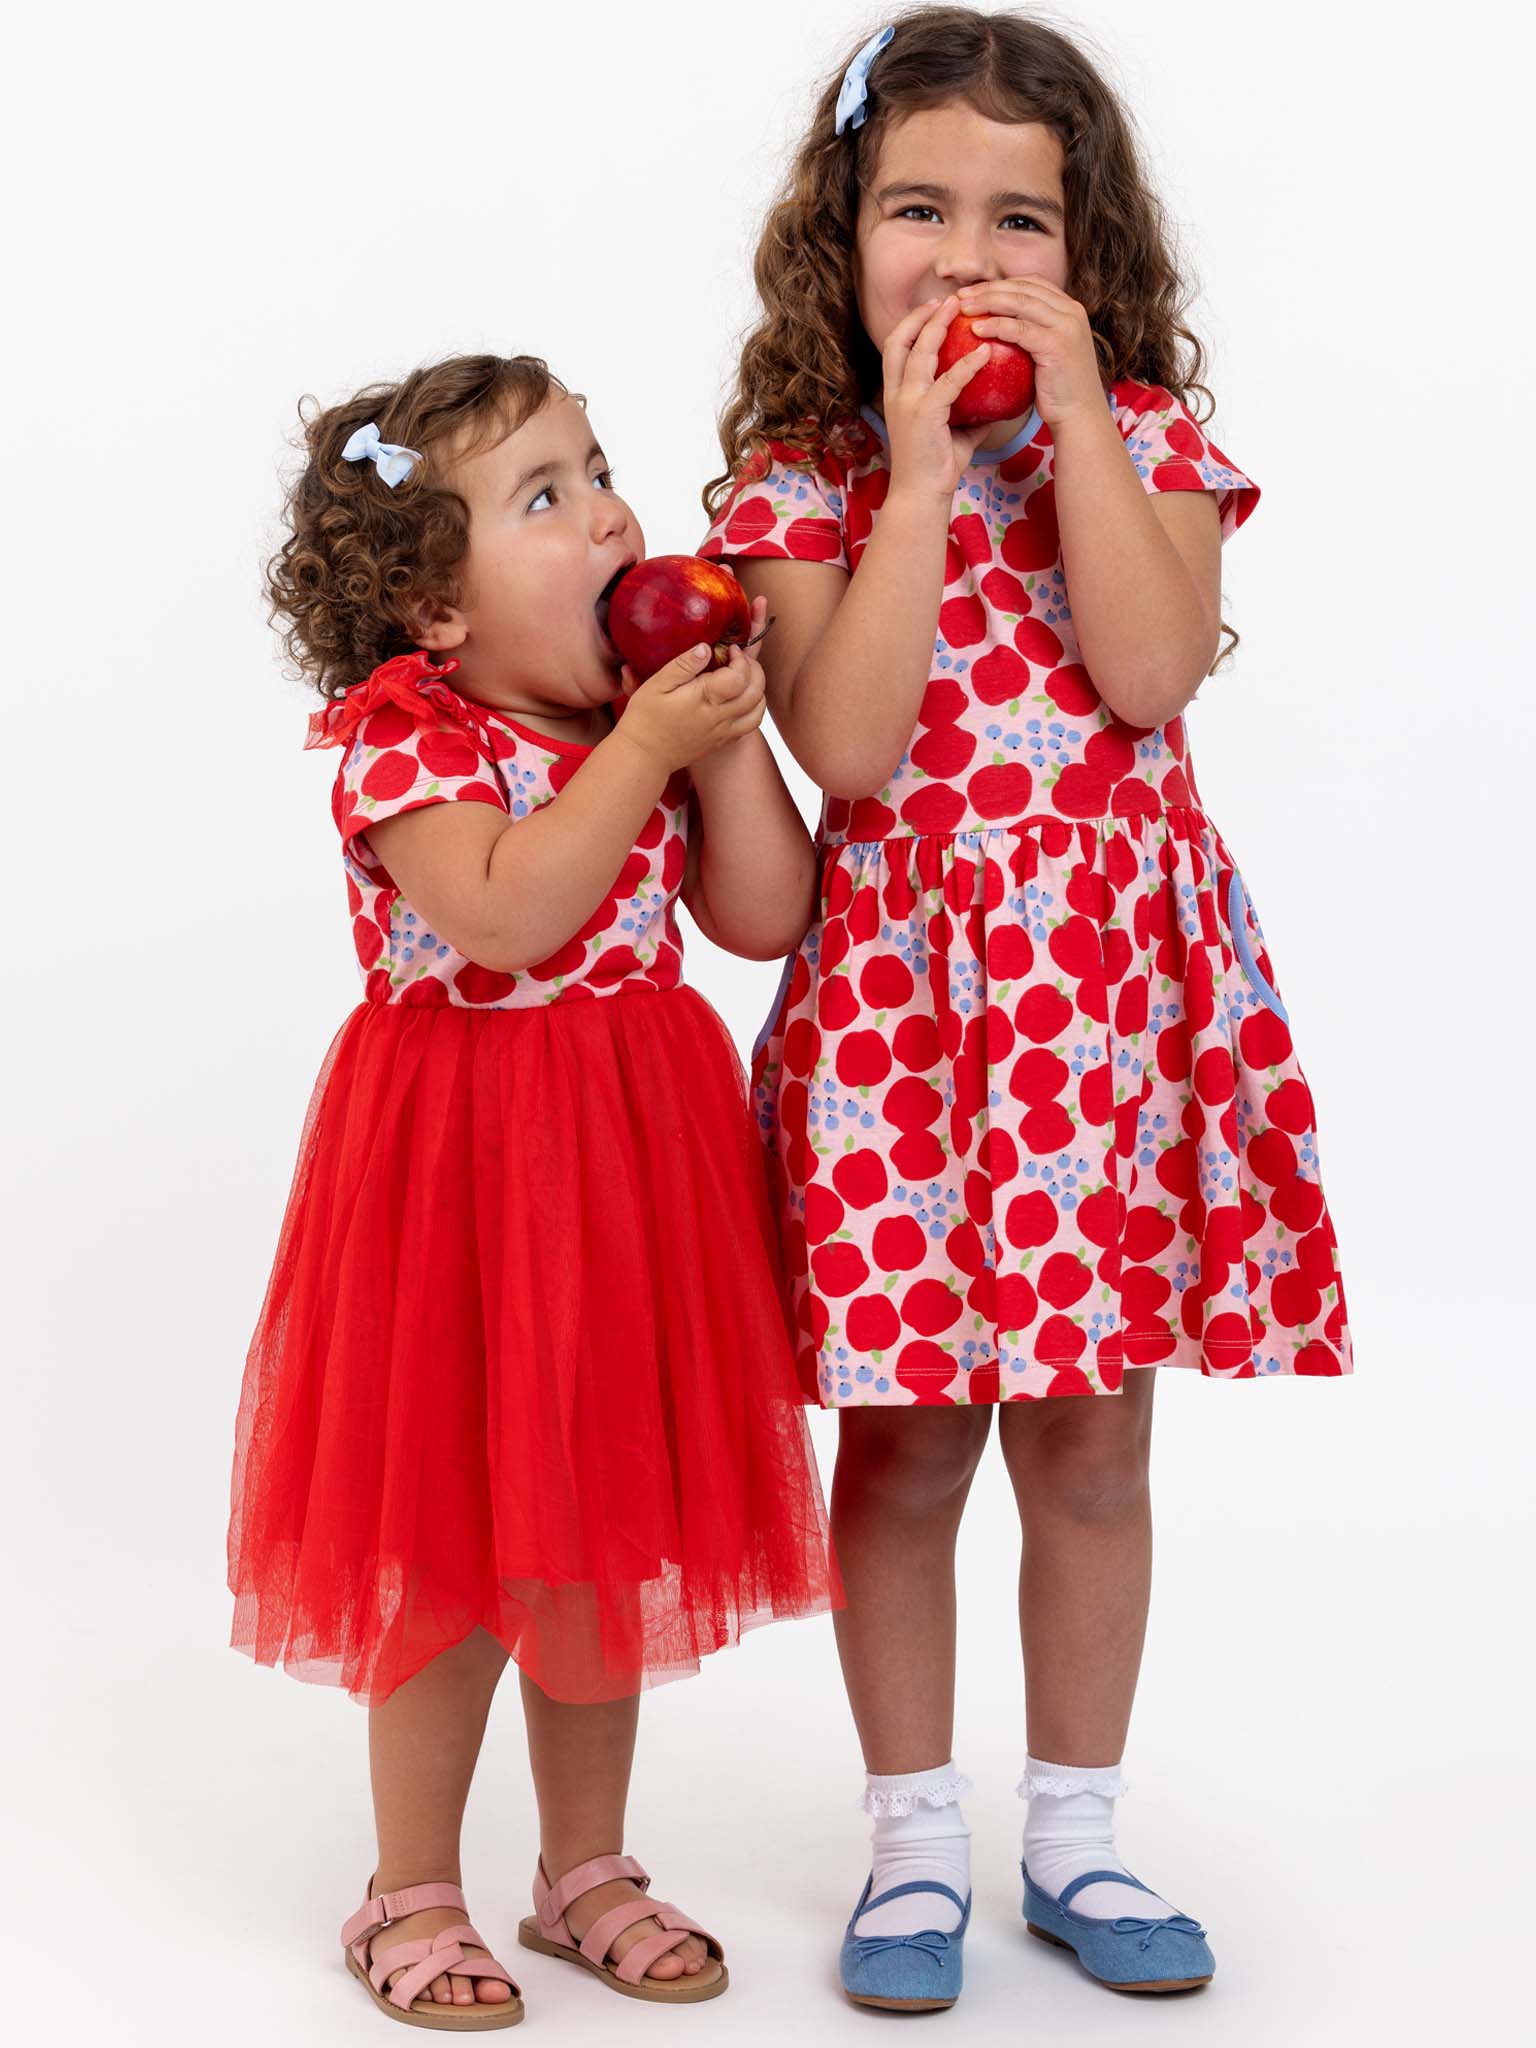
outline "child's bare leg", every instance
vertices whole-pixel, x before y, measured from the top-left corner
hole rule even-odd
[[[1028,1706],[1028,1755],[1037,1762],[1105,1774],[1097,1786],[1089,1779],[1031,1795],[1023,1848],[1032,1877],[1052,1896],[1087,1872],[1125,1870],[1114,1840],[1115,1767],[1122,1755],[1139,1671],[1149,1604],[1152,1544],[1149,1474],[1154,1368],[1130,1370],[1118,1397],[1075,1396],[1022,1405],[1002,1415],[1002,1443],[1024,1527],[1019,1603]],[[1111,1880],[1093,1882],[1074,1895],[1073,1909],[1094,1918],[1170,1914],[1176,1909],[1159,1895]]]
[[[833,1620],[844,1678],[867,1769],[881,1776],[917,1772],[943,1765],[952,1755],[955,1652],[954,1550],[959,1521],[990,1425],[990,1407],[921,1409],[853,1408],[842,1413],[831,1506],[831,1526],[848,1602]]]
[[[507,1654],[495,1637],[480,1629],[440,1655],[369,1714],[370,1760],[379,1849],[374,1894],[428,1882],[461,1883],[460,1834],[465,1805],[492,1700]],[[503,1982],[455,1974],[435,1978],[422,1994],[444,2004],[502,2003],[511,1995]],[[374,1937],[382,1951],[404,1941],[427,1939],[466,1916],[453,1908],[431,1908],[404,1917]],[[486,1951],[465,1949],[470,1959]]]
[[[531,1767],[539,1809],[541,1850],[546,1874],[552,1884],[574,1867],[596,1856],[623,1853],[625,1816],[638,1717],[638,1696],[595,1705],[575,1705],[550,1699],[526,1674],[520,1674]],[[618,1904],[644,1896],[633,1882],[622,1878],[598,1885],[575,1899],[564,1916],[571,1931],[579,1941],[602,1914]],[[652,1979],[669,1980],[685,1975],[711,1982],[721,1968],[698,1937],[691,1935],[679,1947],[657,1958],[645,1974]],[[609,1959],[616,1962],[636,1942],[659,1929],[656,1920],[646,1919],[625,1930],[610,1944]]]
[[[1040,1759],[1091,1766],[1114,1764],[1123,1754],[1144,1641],[1150,1592],[1152,1541],[1149,1469],[1155,1368],[1128,1370],[1118,1397],[1079,1396],[1005,1405],[1000,1416],[1001,1444],[1024,1528],[1020,1584],[1020,1626],[1026,1677],[1028,1754]]]

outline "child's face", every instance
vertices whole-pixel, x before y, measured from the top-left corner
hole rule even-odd
[[[644,555],[645,539],[633,512],[616,492],[584,406],[574,397],[555,393],[544,407],[508,437],[454,464],[453,481],[470,510],[470,535],[459,606],[446,610],[422,634],[422,646],[457,655],[464,692],[512,710],[579,709],[609,702],[620,695],[619,658],[599,627],[594,606],[614,575]]]
[[[861,201],[856,236],[855,281],[861,319],[873,345],[880,350],[894,327],[926,299],[946,296],[968,283],[1035,276],[1065,290],[1070,267],[1064,238],[1063,153],[1054,135],[1042,124],[997,123],[958,101],[895,121],[882,138],[876,171]]]

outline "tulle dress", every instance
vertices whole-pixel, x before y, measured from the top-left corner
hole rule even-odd
[[[1321,1181],[1315,1111],[1266,941],[1233,852],[1202,802],[1182,717],[1153,730],[1128,725],[1102,701],[1078,648],[1054,502],[1055,444],[1037,413],[1006,446],[975,457],[955,492],[930,678],[907,750],[885,788],[856,802],[828,796],[820,816],[821,913],[793,956],[755,1058],[755,1093],[794,1291],[803,1388],[828,1407],[939,1405],[1120,1393],[1127,1369],[1174,1364],[1220,1379],[1348,1375],[1353,1357],[1336,1237]],[[884,422],[866,407],[853,454],[808,464],[778,443],[743,471],[700,546],[705,558],[769,557],[857,569],[891,483]],[[1105,398],[1146,492],[1211,492],[1226,541],[1249,519],[1261,494],[1169,390],[1124,379]]]
[[[552,801],[592,750],[552,739],[457,694],[425,654],[397,658],[311,721],[310,743],[344,749],[333,798],[364,998],[339,1029],[316,1083],[238,1410],[228,1547],[234,1647],[373,1704],[479,1625],[489,1629],[547,1694],[566,1701],[608,1700],[685,1673],[754,1624],[821,1611],[841,1600],[816,1468],[797,1386],[784,1284],[741,1063],[719,1016],[684,980],[675,904],[687,854],[688,778],[674,776],[601,907],[556,955],[515,975],[473,963],[425,925],[369,847],[368,825],[427,804],[480,801],[517,819]]]

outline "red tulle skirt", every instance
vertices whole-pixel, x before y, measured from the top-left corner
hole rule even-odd
[[[247,1361],[238,1417],[228,1547],[236,1648],[374,1704],[475,1628],[485,1626],[549,1695],[569,1702],[611,1699],[686,1672],[752,1625],[841,1603],[819,1483],[795,1376],[778,1260],[740,1063],[719,1016],[687,987],[498,1012],[362,1003],[333,1041],[311,1103],[271,1279]]]

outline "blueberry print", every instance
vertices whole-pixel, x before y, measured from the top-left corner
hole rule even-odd
[[[795,956],[754,1062],[754,1098],[793,1289],[802,1380],[827,1406],[940,1404],[1119,1393],[1128,1369],[1171,1363],[1224,1379],[1349,1373],[1351,1340],[1308,1091],[1262,932],[1229,848],[1202,805],[1182,716],[1151,732],[1125,724],[1100,700],[1076,642],[1055,514],[1052,437],[1045,426],[1003,458],[975,462],[954,496],[931,676],[906,753],[884,789],[861,799],[822,802],[820,915]],[[868,414],[852,454],[809,464],[778,443],[744,472],[705,536],[701,554],[815,560],[855,573],[890,484],[885,440]],[[1211,491],[1225,542],[1252,514],[1260,493],[1170,392],[1124,380],[1108,395],[1116,425],[1146,491]]]
[[[549,802],[591,749],[547,738],[500,713],[459,697],[444,680],[456,663],[436,667],[425,654],[396,657],[311,720],[309,746],[345,746],[333,794],[333,815],[342,837],[355,949],[368,1001],[501,1009],[549,1005],[579,995],[602,996],[636,988],[667,990],[681,985],[681,943],[674,905],[685,867],[688,811],[686,776],[673,777],[606,899],[578,934],[549,959],[511,975],[472,962],[423,926],[374,854],[367,839],[368,825],[430,804],[474,800],[519,819]]]

